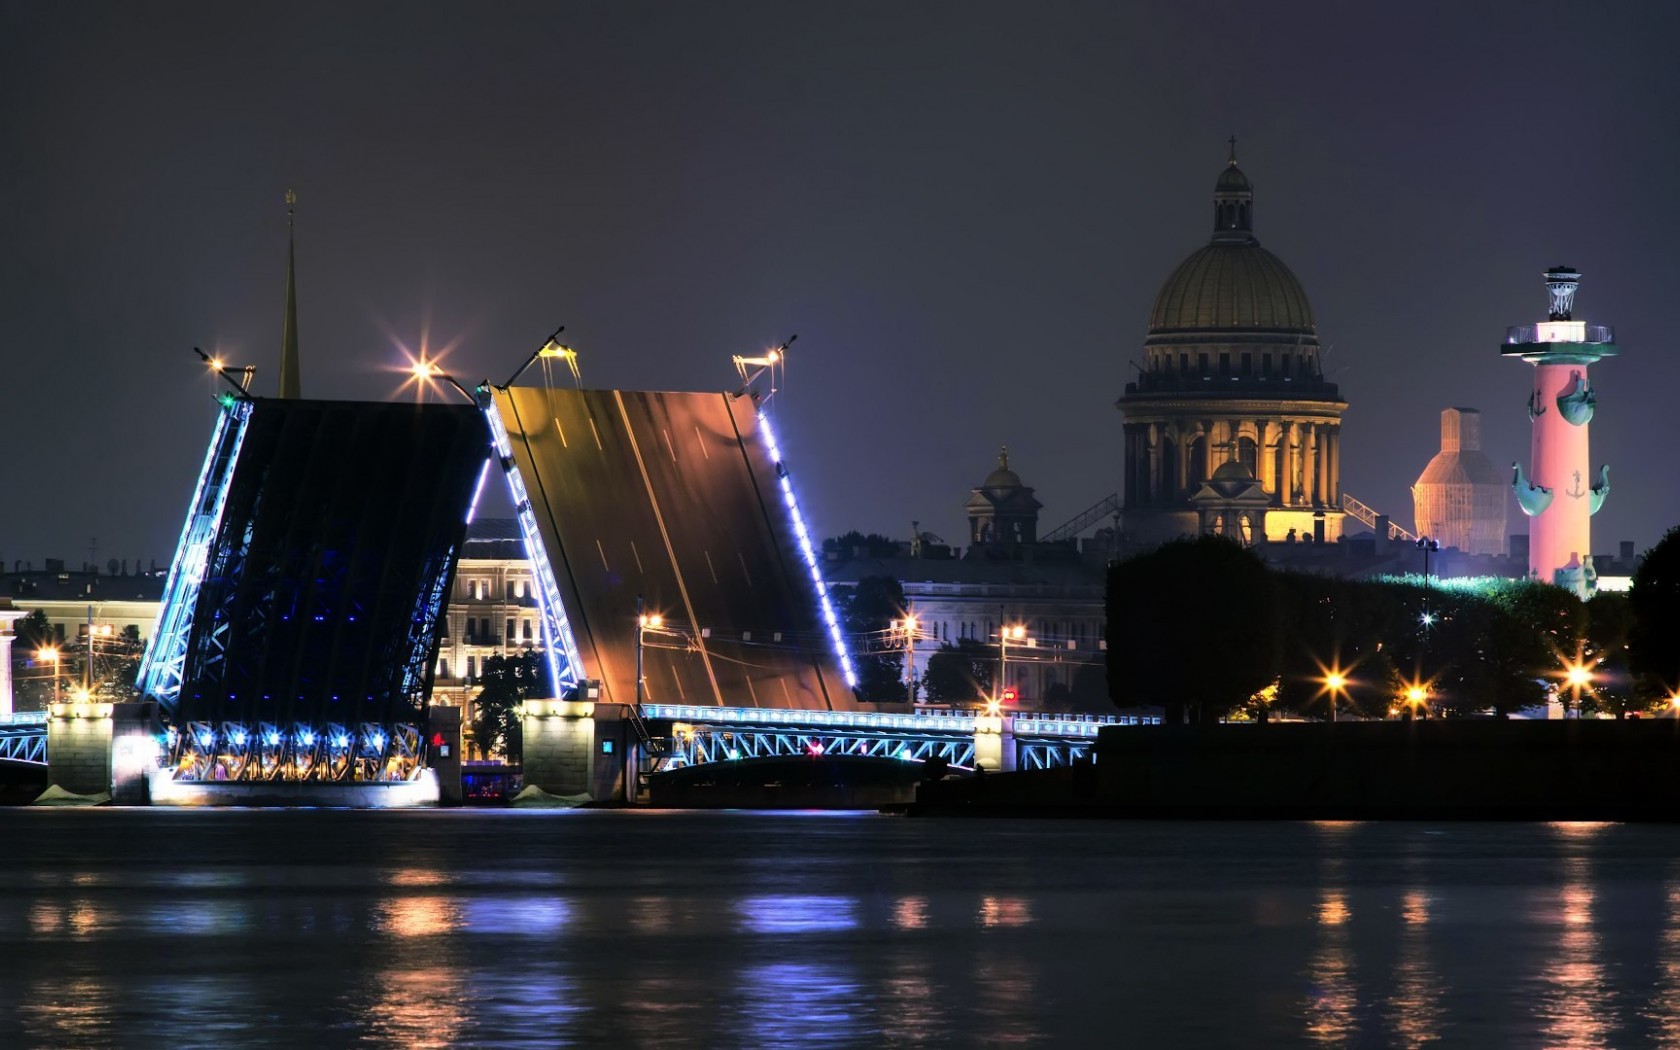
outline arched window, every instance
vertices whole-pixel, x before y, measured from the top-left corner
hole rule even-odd
[[[1199,436],[1192,441],[1189,450],[1189,481],[1193,484],[1197,484],[1209,478],[1207,440],[1205,436]]]
[[[1251,474],[1258,477],[1259,473],[1258,462],[1259,449],[1257,443],[1252,437],[1240,436],[1236,443],[1236,458],[1241,465],[1248,469]]]

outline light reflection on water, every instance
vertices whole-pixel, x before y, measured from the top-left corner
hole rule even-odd
[[[256,1031],[318,1033],[321,1046],[939,1046],[984,1044],[1680,1046],[1680,829],[1632,826],[935,822],[856,816],[574,813],[503,820],[497,813],[225,815],[78,813],[106,829],[92,858],[70,847],[87,828],[66,825],[57,865],[0,854],[0,1047],[231,1045]],[[309,860],[252,862],[269,843],[310,839]],[[30,813],[36,843],[58,825]]]

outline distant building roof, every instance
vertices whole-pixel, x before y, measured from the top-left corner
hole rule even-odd
[[[167,575],[161,572],[154,574],[114,575],[84,571],[24,571],[0,574],[0,594],[22,601],[160,601]]]

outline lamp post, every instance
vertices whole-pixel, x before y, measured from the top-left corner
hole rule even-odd
[[[1327,674],[1325,681],[1326,687],[1330,700],[1330,721],[1334,723],[1337,719],[1337,694],[1345,689],[1347,685],[1347,678],[1339,671],[1333,670]]]
[[[1430,566],[1431,555],[1440,549],[1439,541],[1425,536],[1420,536],[1416,541],[1416,546],[1423,554],[1423,572],[1427,586],[1431,577]]]
[[[60,677],[59,672],[60,650],[55,646],[47,646],[37,650],[37,658],[51,662],[53,669],[53,684],[54,688],[53,702],[56,706],[60,701]]]
[[[1007,688],[1007,653],[1009,642],[1013,640],[1019,642],[1026,638],[1026,629],[1024,625],[1018,624],[1012,625],[1002,624],[1000,616],[1000,649],[999,680],[993,693],[1000,705]]]
[[[636,663],[636,702],[638,714],[644,702],[645,690],[645,678],[643,654],[645,634],[649,628],[657,630],[663,627],[662,615],[644,613],[643,596],[637,595]]]
[[[913,615],[908,613],[903,620],[893,620],[890,625],[894,632],[902,631],[907,656],[906,679],[908,701],[913,705],[916,701],[915,644],[920,621]]]
[[[1570,690],[1571,696],[1570,710],[1566,712],[1566,717],[1578,717],[1580,700],[1580,695],[1583,689],[1590,688],[1593,678],[1590,668],[1583,663],[1577,662],[1566,667],[1564,679]]]

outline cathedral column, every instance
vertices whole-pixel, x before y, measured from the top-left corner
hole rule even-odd
[[[1157,506],[1161,498],[1160,432],[1157,424],[1150,423],[1145,429],[1145,437],[1147,444],[1148,465],[1146,505]]]
[[[1328,472],[1328,479],[1327,502],[1336,507],[1340,507],[1340,487],[1339,483],[1340,471],[1340,433],[1339,426],[1328,428],[1328,432],[1330,456]]]
[[[1318,423],[1314,428],[1315,436],[1315,480],[1315,505],[1324,505],[1328,500],[1328,448],[1329,440],[1327,427]]]
[[[1280,441],[1284,451],[1283,460],[1283,477],[1280,483],[1281,504],[1285,506],[1293,505],[1295,493],[1294,483],[1297,467],[1298,450],[1297,445],[1296,425],[1291,421],[1286,421],[1281,424],[1282,430]]]
[[[1258,456],[1260,460],[1258,474],[1263,489],[1270,494],[1276,494],[1276,468],[1275,445],[1272,436],[1272,423],[1263,419],[1257,419],[1256,423]]]
[[[1186,440],[1187,428],[1182,425],[1176,428],[1176,433],[1178,453],[1176,467],[1176,487],[1169,497],[1169,501],[1176,501],[1182,496],[1188,487],[1188,480],[1189,462],[1191,457],[1189,445]]]
[[[1297,423],[1297,468],[1300,480],[1299,501],[1302,505],[1310,505],[1312,501],[1312,491],[1313,472],[1311,458],[1311,427],[1305,423]]]

